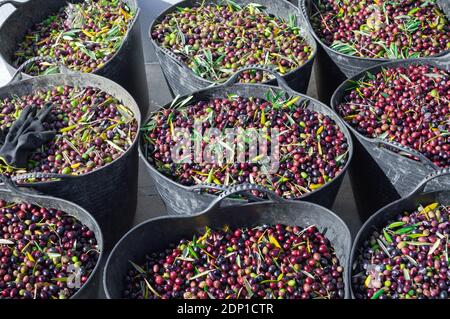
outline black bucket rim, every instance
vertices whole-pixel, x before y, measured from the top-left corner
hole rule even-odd
[[[186,2],[198,1],[200,0],[184,0],[175,4],[174,4],[160,12],[150,25],[148,32],[148,36],[155,50],[171,59],[173,63],[175,63],[181,67],[191,76],[201,81],[203,81],[206,86],[211,85],[209,86],[221,85],[225,83],[232,75],[222,82],[216,82],[205,79],[196,74],[183,62],[179,61],[171,51],[160,46],[151,36],[153,30],[156,24],[159,23],[162,18],[169,13],[173,12],[178,7],[190,7],[188,6],[184,6]],[[284,78],[293,74],[313,63],[317,55],[318,48],[313,36],[310,44],[307,38],[303,37],[309,46],[313,49],[313,53],[305,63],[295,68],[284,74],[279,74]],[[286,0],[272,0],[286,3],[296,10],[299,11],[297,17],[302,20],[304,20],[301,10],[296,6]],[[312,33],[307,26],[301,26],[301,31],[312,36]],[[269,79],[269,80],[256,84],[267,84],[275,79]],[[258,0],[253,1],[258,4]]]
[[[297,201],[301,200],[304,201],[318,192],[335,184],[337,180],[347,172],[352,160],[354,152],[354,147],[351,134],[345,123],[338,114],[323,103],[313,98],[301,93],[295,91],[287,92],[281,87],[259,83],[255,84],[239,83],[235,83],[231,85],[231,87],[238,86],[243,87],[250,86],[258,86],[267,89],[276,89],[281,90],[292,96],[294,93],[304,99],[318,104],[334,113],[334,120],[347,139],[348,149],[348,156],[347,161],[340,173],[333,178],[333,179],[317,189],[313,190],[302,196],[292,200]],[[174,181],[160,172],[150,164],[144,153],[142,139],[142,132],[140,132],[138,150],[139,154],[147,169],[157,176],[175,187],[194,193],[193,186],[189,186],[183,185]],[[149,113],[144,123],[144,126],[150,120],[153,114],[168,107],[171,103],[170,102]],[[196,94],[201,94],[208,91],[211,88],[205,88],[180,97],[181,100]],[[214,199],[219,195],[217,195],[206,193],[200,193]],[[237,203],[245,202],[245,200],[239,199],[231,198],[227,200],[233,200]],[[220,88],[220,86],[215,86],[214,88]],[[229,185],[227,188],[231,187],[233,185]],[[223,84],[221,86],[227,86]]]
[[[86,73],[73,70],[69,69],[73,72],[80,72],[78,73],[97,75],[102,72],[105,67],[110,64],[111,61],[117,57],[117,55],[123,51],[125,40],[128,39],[130,33],[133,28],[138,21],[141,11],[137,0],[122,0],[127,2],[132,3],[136,11],[135,15],[132,21],[130,21],[129,26],[123,38],[119,47],[113,55],[106,61],[102,67],[98,69],[93,72]],[[29,2],[34,0],[27,0],[26,2],[20,3],[20,7],[14,7],[16,8],[6,19],[0,26],[0,34],[2,34],[4,26],[8,24],[9,19],[12,19],[13,15],[18,13],[16,12],[21,9],[22,5],[24,5]],[[10,63],[11,57],[5,57],[0,50],[0,60],[2,58],[7,67],[15,71],[20,67],[14,65]],[[24,72],[21,73],[27,77],[35,78],[33,77],[44,76],[42,75],[30,75]],[[61,6],[60,8],[66,5],[66,2],[61,2]]]
[[[309,28],[309,31],[320,45],[327,50],[330,51],[339,56],[343,56],[350,59],[354,59],[360,61],[371,62],[376,63],[393,62],[397,62],[410,60],[425,59],[434,58],[446,55],[446,54],[450,53],[450,49],[447,49],[436,54],[430,56],[426,56],[418,58],[412,58],[402,59],[396,58],[392,59],[386,58],[373,58],[354,56],[347,54],[345,54],[335,50],[328,45],[323,42],[317,34],[311,23],[310,18],[306,11],[306,6],[305,1],[309,0],[299,0],[299,4],[300,10],[304,16]],[[450,17],[447,18],[450,20]]]
[[[109,292],[107,281],[107,275],[112,260],[120,245],[136,230],[150,223],[154,223],[160,220],[187,219],[196,218],[211,212],[209,208],[205,210],[189,215],[165,215],[152,218],[144,221],[136,225],[126,232],[114,246],[114,247],[110,252],[103,269],[102,282],[104,291],[107,299],[112,299],[112,298]],[[259,205],[269,204],[274,205],[298,204],[313,207],[324,210],[344,227],[345,231],[346,244],[351,248],[353,244],[352,237],[349,229],[345,221],[330,209],[315,203],[303,201],[299,202],[294,200],[282,199],[283,202],[264,201],[256,202],[248,202],[238,207],[245,207],[243,208]],[[344,299],[351,299],[351,289],[350,291],[351,282],[348,281],[350,269],[347,269],[347,278],[343,277],[345,288],[345,295]],[[351,254],[349,254],[344,262],[340,262],[341,266],[344,267],[344,272],[349,262]]]
[[[79,205],[73,202],[63,199],[64,198],[55,197],[38,193],[36,194],[31,193],[27,193],[21,196],[24,196],[34,198],[38,203],[42,199],[55,200],[60,202],[66,205],[71,206],[76,210],[82,213],[94,226],[98,231],[96,235],[97,244],[100,245],[99,250],[99,255],[96,264],[88,278],[81,288],[80,288],[68,299],[76,299],[82,293],[87,289],[88,285],[95,280],[94,277],[98,272],[101,277],[101,272],[102,270],[100,264],[102,264],[105,255],[104,252],[104,238],[102,229],[95,218],[93,217],[91,213]],[[0,196],[5,193],[8,193],[14,196],[11,190],[6,188],[4,184],[0,184]],[[84,225],[85,223],[80,221],[79,219],[67,213],[68,215],[73,217]],[[89,230],[96,231],[91,229]]]
[[[97,169],[81,175],[68,175],[68,178],[75,179],[96,174],[105,168],[115,164],[125,156],[129,155],[139,141],[141,126],[141,115],[139,107],[133,96],[119,84],[105,77],[96,74],[88,73],[83,73],[70,70],[67,74],[61,73],[28,77],[15,82],[13,77],[13,80],[2,87],[0,87],[0,91],[8,88],[12,86],[17,86],[26,82],[42,81],[43,78],[56,78],[60,77],[65,78],[73,78],[80,77],[93,78],[99,80],[117,88],[123,93],[127,95],[130,100],[135,104],[133,107],[134,118],[137,122],[137,133],[131,145],[116,159]],[[53,185],[64,182],[64,177],[59,180],[49,181],[45,182],[21,183],[20,187],[33,187]],[[32,89],[40,89],[35,87]],[[89,84],[85,85],[89,87]],[[105,91],[106,93],[111,94]]]
[[[364,69],[353,76],[347,79],[339,85],[333,93],[330,100],[330,107],[339,117],[345,124],[348,129],[359,139],[372,144],[376,144],[381,139],[375,138],[371,138],[364,135],[359,132],[346,121],[342,117],[340,113],[337,109],[339,103],[344,102],[341,100],[338,101],[338,95],[341,93],[346,91],[347,87],[351,81],[355,81],[360,79],[365,76],[366,73],[371,72],[380,68],[388,67],[403,66],[411,64],[430,65],[440,59],[436,58],[423,58],[398,60],[381,63],[375,65]],[[419,152],[408,146],[403,145],[401,146],[409,150],[409,152],[413,154]],[[397,154],[399,156],[408,160],[420,163],[420,162],[403,155]],[[438,170],[441,168],[435,165],[433,166],[434,170]],[[441,69],[443,67],[438,67]]]

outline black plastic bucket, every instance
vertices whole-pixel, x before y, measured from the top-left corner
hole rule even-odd
[[[355,137],[355,157],[349,170],[351,180],[357,205],[362,221],[366,220],[372,213],[391,202],[410,193],[421,180],[431,173],[439,169],[436,165],[423,155],[416,151],[399,143],[378,139],[368,138],[359,133],[347,123],[346,124]],[[356,81],[362,78],[368,72],[375,74],[379,72],[384,68],[403,66],[414,64],[424,64],[438,67],[450,71],[450,54],[446,55],[436,58],[402,60],[380,64],[374,67],[365,70],[341,84],[332,97],[331,106],[335,110],[342,100],[348,88],[352,86],[351,81]],[[409,157],[403,156],[397,152],[408,153]],[[434,181],[431,186],[436,187],[438,182]],[[410,157],[416,157],[418,161]]]
[[[379,230],[386,226],[389,220],[391,220],[403,212],[415,210],[420,205],[425,206],[432,203],[437,202],[448,205],[450,202],[450,183],[441,184],[440,190],[432,191],[426,191],[425,189],[428,184],[437,178],[450,175],[450,169],[445,169],[433,173],[423,179],[410,194],[382,208],[367,220],[359,231],[353,243],[350,258],[350,263],[347,267],[349,270],[348,274],[349,276],[348,281],[351,286],[352,280],[352,273],[356,266],[354,264],[355,260],[364,241],[372,234],[375,229]],[[350,288],[352,298],[355,298],[352,286]]]
[[[100,253],[98,259],[97,263],[91,274],[86,282],[70,299],[79,299],[96,298],[101,292],[101,283],[102,269],[100,264],[103,263],[103,237],[101,228],[91,214],[81,207],[73,203],[66,200],[49,196],[45,196],[40,194],[31,193],[18,188],[9,183],[2,183],[0,186],[0,198],[8,202],[23,202],[48,208],[52,208],[63,211],[69,215],[73,216],[80,222],[88,227],[95,235]]]
[[[217,3],[217,0],[184,0],[172,6],[164,11],[155,19],[150,27],[149,35],[165,77],[174,96],[177,95],[185,95],[214,85],[215,83],[197,76],[188,66],[183,63],[170,51],[160,46],[152,39],[151,34],[156,24],[160,22],[168,14],[174,12],[180,7],[192,7],[196,5],[212,3]],[[304,94],[307,91],[317,47],[316,43],[305,25],[304,18],[296,6],[284,0],[236,0],[235,3],[242,4],[256,3],[264,6],[267,12],[288,21],[290,16],[295,17],[297,22],[301,27],[301,34],[308,44],[314,51],[314,55],[303,65],[282,76],[293,90]],[[275,79],[265,83],[272,85],[276,83]]]
[[[127,32],[120,47],[111,59],[101,68],[92,73],[108,78],[124,87],[134,98],[138,104],[140,110],[144,117],[148,111],[149,105],[149,97],[142,44],[139,19],[140,13],[136,0],[124,0],[130,8],[136,10],[136,15]],[[28,29],[37,22],[41,21],[50,14],[54,13],[67,4],[67,1],[55,0],[28,0],[27,2],[7,1],[0,1],[0,7],[5,4],[11,4],[17,8],[4,22],[0,27],[0,56],[6,63],[7,68],[11,75],[14,74],[18,67],[14,65],[14,51]],[[84,0],[70,0],[71,3],[79,3]]]
[[[351,161],[353,153],[353,148],[352,139],[350,133],[341,119],[328,107],[316,100],[296,92],[289,88],[284,79],[275,72],[267,69],[256,66],[248,66],[235,73],[225,84],[198,91],[192,94],[191,102],[205,99],[209,99],[217,97],[226,97],[229,95],[236,95],[244,97],[258,97],[266,100],[266,91],[270,89],[276,93],[281,92],[286,94],[290,97],[299,96],[302,101],[306,100],[310,101],[308,108],[331,117],[336,123],[344,134],[349,145],[348,161],[340,174],[323,186],[303,196],[301,199],[306,201],[313,202],[330,209],[334,202],[346,171]],[[169,214],[192,214],[204,209],[217,197],[216,195],[200,193],[198,186],[188,186],[182,185],[172,180],[161,173],[151,165],[145,156],[145,151],[142,136],[139,151],[140,155],[144,162],[149,173],[154,180],[157,189],[165,204]],[[272,73],[277,79],[279,87],[272,86],[261,84],[249,84],[235,83],[240,73],[252,69],[257,69],[266,72]],[[235,205],[245,203],[245,201],[240,199],[225,199],[224,205]],[[211,188],[225,190],[227,187],[209,186]],[[161,108],[170,108],[170,103],[163,107]],[[180,98],[180,100],[184,100],[187,96]]]
[[[344,270],[345,298],[349,298],[349,285],[346,264],[347,266],[351,243],[351,235],[345,223],[335,214],[329,210],[313,203],[285,200],[259,186],[246,184],[242,184],[231,188],[215,199],[206,210],[195,215],[191,216],[165,217],[155,218],[142,223],[131,230],[119,241],[112,251],[106,263],[103,278],[103,284],[107,298],[122,298],[125,285],[125,278],[130,265],[129,260],[138,264],[144,261],[145,254],[164,251],[169,245],[175,243],[184,238],[191,238],[194,234],[204,230],[206,226],[213,228],[221,228],[225,225],[232,227],[252,227],[265,224],[270,225],[278,224],[291,225],[296,225],[304,228],[315,224],[320,231],[325,233],[334,248]],[[220,207],[223,199],[233,194],[246,193],[252,190],[267,192],[270,201],[250,203],[238,207],[234,206]]]
[[[31,187],[41,193],[74,202],[90,212],[99,223],[105,235],[105,250],[110,249],[114,244],[132,225],[134,219],[137,199],[138,163],[137,137],[132,145],[119,158],[100,168],[80,176],[52,174],[33,173],[14,176],[12,180],[25,179],[31,177],[58,178],[59,180],[47,182],[41,182],[19,185],[27,187]],[[55,86],[66,85],[81,87],[91,86],[100,89],[121,101],[134,112],[139,130],[141,117],[138,106],[130,94],[125,91],[122,87],[108,79],[96,75],[74,72],[61,67],[63,73],[36,77],[19,80],[24,63],[18,70],[9,84],[0,88],[0,98],[7,97],[14,95],[21,96],[39,89],[47,89]]]
[[[315,77],[320,101],[328,104],[334,91],[346,78],[350,78],[368,68],[370,68],[380,63],[399,60],[387,59],[378,59],[357,57],[341,53],[331,48],[324,43],[316,33],[312,26],[309,18],[315,11],[315,5],[319,0],[299,0],[299,6],[305,17],[310,31],[322,49],[318,51],[315,68]],[[450,2],[447,0],[437,0],[436,2],[447,16],[450,18]],[[438,55],[444,55],[450,50],[447,50]]]

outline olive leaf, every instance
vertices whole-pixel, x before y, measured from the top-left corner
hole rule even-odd
[[[48,257],[51,259],[57,258],[61,257],[61,254],[57,253],[47,253]]]
[[[404,255],[405,258],[415,266],[419,265],[418,264],[417,261],[408,255]]]
[[[332,43],[331,48],[341,53],[353,56],[357,55],[359,53],[357,49],[352,45],[348,43],[345,43],[339,40],[336,40]]]
[[[441,242],[441,239],[440,239],[436,240],[436,241],[431,248],[428,253],[428,255],[432,255],[439,247]]]
[[[150,284],[145,277],[144,280],[147,286],[154,295],[160,298],[161,298],[161,296]]]
[[[13,241],[5,239],[0,239],[0,245],[13,245],[14,243]]]
[[[383,229],[383,233],[385,238],[388,243],[392,243],[393,242],[391,237],[386,230],[387,229]]]
[[[249,298],[253,298],[252,297],[254,294],[250,285],[247,279],[247,278],[244,277],[244,285],[247,292]]]
[[[415,229],[417,228],[414,226],[410,226],[406,227],[399,229],[393,232],[397,235],[405,234],[410,232]]]
[[[130,260],[129,259],[130,264],[141,274],[146,274],[146,271],[138,265],[133,262]]]
[[[310,273],[306,271],[302,270],[300,270],[303,274],[312,279],[315,280],[314,276]]]
[[[379,297],[385,293],[385,288],[382,288],[376,292],[371,298],[372,299],[379,299]]]
[[[391,255],[384,244],[380,239],[377,239],[377,242],[380,247],[389,258],[393,257]]]
[[[214,270],[212,269],[210,270],[209,270],[199,273],[198,274],[194,276],[189,279],[191,281],[201,277],[205,276]]]
[[[336,157],[335,156],[335,161],[336,163],[340,163],[341,161],[347,157],[348,151],[347,149],[347,151],[341,154]]]
[[[79,50],[83,53],[89,57],[94,60],[97,60],[97,58],[95,54],[95,53],[90,50],[89,50],[84,46],[79,46]]]
[[[394,222],[387,226],[388,229],[396,228],[404,225],[406,223],[399,221],[401,222]]]
[[[78,6],[71,3],[68,3],[66,8],[65,10],[67,17],[66,22],[67,20],[67,25],[72,29],[81,29],[83,26],[85,22],[84,20],[84,16],[81,8],[78,7]]]

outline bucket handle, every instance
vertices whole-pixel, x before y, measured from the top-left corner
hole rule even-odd
[[[450,52],[449,52],[445,54],[445,55],[434,58],[433,58],[438,65],[442,68],[447,69],[445,70],[450,70]]]
[[[19,66],[8,84],[12,84],[21,80],[22,80],[22,73],[25,68],[30,64],[36,62],[47,62],[56,64],[59,67],[60,73],[65,74],[77,73],[64,66],[60,61],[50,57],[43,57],[37,56],[39,57],[34,57],[29,59],[23,63]]]
[[[40,192],[33,189],[33,192],[29,191],[25,191],[20,188],[19,187],[16,182],[22,180],[33,178],[51,178],[68,179],[77,178],[78,176],[66,174],[45,173],[39,172],[34,172],[30,173],[26,173],[17,175],[11,177],[7,177],[4,175],[0,175],[0,180],[6,188],[15,193],[22,195],[27,195],[44,194]]]
[[[11,178],[11,181],[15,181],[14,182],[31,178],[48,178],[69,179],[73,179],[78,177],[77,175],[63,174],[52,173],[36,172],[30,172],[32,173],[27,173],[16,175]]]
[[[308,0],[299,0],[298,2],[298,6],[301,13],[303,19],[307,26],[309,27],[309,21],[307,7],[306,1]]]
[[[158,49],[159,49],[171,59],[172,59],[174,63],[176,63],[179,67],[190,70],[189,69],[189,68],[181,62],[179,60],[175,54],[173,52],[166,48],[159,46],[158,45]]]
[[[284,203],[288,201],[279,196],[274,192],[260,185],[246,183],[244,184],[239,184],[232,186],[228,188],[222,193],[202,212],[200,214],[206,213],[206,212],[219,207],[224,199],[232,195],[239,194],[246,194],[252,191],[257,191],[266,194],[269,199],[271,203]]]
[[[16,8],[18,8],[25,4],[22,2],[15,1],[11,0],[6,0],[4,1],[0,1],[0,7],[7,4],[10,4]]]
[[[440,177],[450,175],[450,168],[446,168],[431,173],[424,178],[411,193],[411,194],[406,197],[410,197],[424,192],[424,190],[427,184],[433,180]]]
[[[260,71],[269,73],[275,77],[277,81],[279,87],[285,91],[292,94],[297,94],[299,93],[291,89],[283,77],[277,72],[272,68],[265,67],[260,65],[250,65],[242,67],[238,70],[225,82],[220,86],[227,87],[233,85],[237,82],[239,77],[243,72],[251,70],[258,70]]]
[[[409,147],[402,145],[402,144],[395,141],[388,141],[380,139],[379,140],[378,138],[374,140],[374,144],[375,142],[379,148],[381,147],[385,148],[386,147],[390,147],[396,150],[396,151],[406,153],[411,156],[417,157],[421,163],[433,169],[433,170],[437,170],[440,168],[436,165],[429,159],[425,156],[419,152]],[[388,149],[387,149],[387,151],[392,151]]]
[[[307,17],[307,11],[306,4],[306,0],[299,0],[298,5],[300,9],[300,10],[306,20]]]
[[[203,184],[195,185],[190,187],[191,191],[193,191],[199,193],[206,190],[212,190],[219,191],[223,193],[230,189],[230,188],[226,186],[209,183],[205,183],[207,184]],[[263,199],[254,195],[249,191],[245,192],[245,196],[254,201],[262,201]],[[254,184],[250,184],[248,185],[252,185]]]
[[[0,175],[0,182],[1,182],[0,186],[3,186],[12,193],[16,195],[28,196],[31,195],[41,195],[41,193],[37,191],[33,190],[33,191],[28,190],[26,191],[21,188],[19,188],[17,184],[14,183],[12,179],[4,175]]]

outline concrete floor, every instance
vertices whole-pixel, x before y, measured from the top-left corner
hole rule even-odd
[[[151,102],[150,109],[153,110],[160,106],[165,104],[171,100],[170,94],[148,37],[148,30],[151,22],[159,13],[172,4],[178,2],[177,0],[138,0],[141,10],[141,20],[142,38],[145,56],[147,76]],[[146,172],[142,161],[140,164],[138,206],[135,222],[136,224],[153,217],[159,216],[165,214],[165,207],[158,194],[154,185],[153,181]],[[346,176],[338,195],[333,210],[344,219],[354,236],[360,225],[352,190],[348,178]],[[4,68],[1,60],[0,63],[0,85],[6,84],[9,78],[9,75]],[[12,7],[8,5],[0,8],[0,24],[12,11]],[[313,79],[308,92],[308,96],[316,97],[316,87]]]

